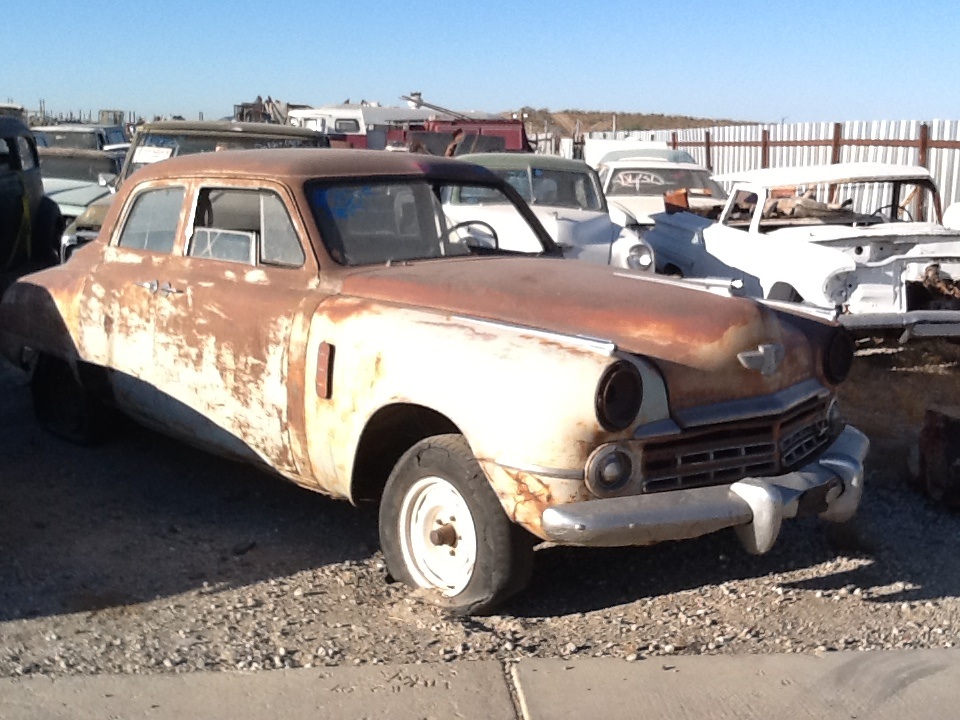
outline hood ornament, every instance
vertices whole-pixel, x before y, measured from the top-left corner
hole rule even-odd
[[[737,357],[742,366],[749,370],[759,371],[764,376],[769,376],[774,374],[783,360],[785,355],[784,345],[778,344],[761,344],[754,350],[739,352]]]

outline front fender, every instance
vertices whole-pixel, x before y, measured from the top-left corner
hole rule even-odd
[[[595,408],[596,389],[602,373],[616,358],[612,344],[564,336],[474,319],[446,315],[341,296],[322,302],[311,324],[306,360],[306,424],[312,470],[322,486],[331,493],[348,497],[357,445],[369,418],[386,404],[405,403],[420,405],[442,414],[460,428],[483,467],[491,463],[520,470],[535,469],[567,477],[581,473],[587,458],[597,444],[629,435],[630,429],[613,434],[600,427]],[[637,424],[666,417],[666,394],[653,368],[645,366],[647,389]],[[330,399],[320,397],[312,379],[330,370]],[[333,347],[333,363],[325,368],[318,362],[323,342]]]

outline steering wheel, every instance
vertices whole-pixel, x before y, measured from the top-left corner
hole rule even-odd
[[[906,207],[893,203],[885,205],[879,207],[870,214],[873,215],[878,215],[885,222],[891,222],[888,218],[884,217],[882,213],[886,210],[897,210],[896,218],[899,219],[902,212],[909,222],[913,222],[912,215]]]
[[[450,236],[460,230],[473,226],[479,226],[488,232],[492,238],[495,249],[499,249],[499,241],[497,233],[493,226],[488,222],[481,220],[468,220],[456,224],[447,229],[442,235],[441,242],[447,241]],[[478,247],[478,239],[468,235],[468,238],[464,239],[464,244],[470,247]],[[469,241],[473,239],[473,244]]]

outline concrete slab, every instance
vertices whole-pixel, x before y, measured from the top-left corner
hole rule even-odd
[[[167,720],[193,718],[208,720],[239,720],[286,717],[313,718],[417,719],[514,720],[516,715],[502,667],[498,662],[464,662],[453,665],[447,664],[298,669],[247,673],[235,672],[172,674],[147,676],[125,675],[80,677],[3,679],[0,683],[0,718],[7,720],[68,718],[72,720],[134,719]]]
[[[935,720],[960,717],[960,652],[952,650],[827,653],[821,657],[791,654],[773,655],[653,658],[630,663],[614,659],[552,660],[524,660],[512,669],[525,720],[558,720],[601,716],[606,720],[646,718],[716,720],[792,719]]]

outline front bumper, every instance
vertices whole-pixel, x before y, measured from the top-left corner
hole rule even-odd
[[[765,553],[774,545],[784,519],[813,514],[831,522],[844,522],[855,514],[862,496],[863,462],[869,447],[867,436],[849,425],[817,460],[796,471],[775,477],[747,478],[728,485],[593,500],[550,507],[542,515],[542,529],[549,540],[568,545],[591,546],[615,546],[646,545],[669,540],[689,539],[733,527],[747,550],[755,554]]]
[[[951,338],[960,337],[960,310],[916,310],[899,313],[879,313],[845,314],[838,316],[837,321],[856,336],[867,336],[879,333],[900,333],[899,342],[904,343],[913,338]]]

